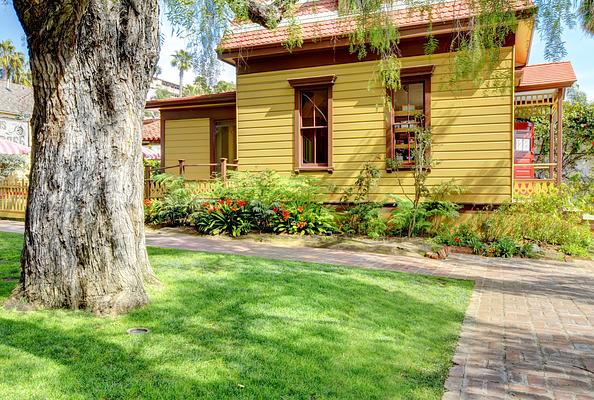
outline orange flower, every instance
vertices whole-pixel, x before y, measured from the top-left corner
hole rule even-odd
[[[289,217],[291,213],[287,210],[283,210],[282,212],[282,216],[285,221],[288,220]]]
[[[238,200],[237,203],[238,206],[241,207],[245,207],[247,204],[248,203],[242,200]]]
[[[152,203],[153,202],[149,199],[144,199],[144,205],[146,206],[150,206]]]
[[[304,210],[304,206],[299,206],[297,209],[298,211],[302,213]]]
[[[224,202],[228,205],[229,205],[233,204],[233,200],[232,200],[229,199]]]
[[[202,203],[203,208],[204,207],[206,207],[210,206],[210,203],[209,202],[206,202]]]

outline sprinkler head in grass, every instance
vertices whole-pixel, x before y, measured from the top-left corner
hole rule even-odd
[[[144,334],[149,333],[149,329],[145,328],[131,328],[127,330],[128,335],[129,334]]]

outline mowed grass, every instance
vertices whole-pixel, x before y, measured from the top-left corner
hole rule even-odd
[[[149,252],[153,266],[162,284],[149,287],[151,305],[119,317],[98,317],[86,312],[57,310],[26,312],[0,309],[0,399],[349,399],[440,399],[472,288],[472,283],[400,273],[243,257],[151,248]],[[0,234],[0,301],[6,298],[16,283],[5,279],[18,276],[22,235]],[[132,327],[147,327],[152,331],[144,335],[128,335],[125,330]]]

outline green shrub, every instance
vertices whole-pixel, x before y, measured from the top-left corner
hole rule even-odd
[[[491,244],[488,250],[488,253],[496,257],[501,257],[510,258],[519,253],[518,246],[514,240],[514,239],[508,237],[504,237],[496,241]]]
[[[237,237],[248,233],[252,230],[251,215],[246,202],[241,200],[229,200],[208,201],[201,204],[197,211],[194,212],[191,217],[192,223],[198,232],[206,234],[215,235],[226,233],[234,237]]]
[[[190,182],[186,182],[183,177],[174,176],[166,174],[159,174],[152,178],[163,185],[165,193],[163,198],[145,203],[145,222],[158,225],[179,226],[189,225],[190,221],[190,217],[197,209],[202,199],[196,190],[194,184]]]
[[[414,225],[412,231],[413,236],[425,235],[435,230],[436,220],[441,224],[445,223],[458,217],[458,211],[460,207],[454,203],[444,200],[427,200],[420,203],[417,211]],[[397,236],[407,236],[414,214],[414,206],[411,200],[398,197],[394,197],[395,203],[395,207],[388,222],[390,229],[390,234]]]
[[[274,171],[267,170],[256,173],[231,171],[226,182],[219,178],[213,181],[212,188],[208,194],[208,197],[216,199],[231,199],[247,201],[249,203],[256,201],[269,206],[275,203],[292,204],[303,204],[316,203],[321,201],[321,194],[324,188],[318,180],[306,177],[294,175],[288,176],[282,176]]]
[[[460,246],[472,248],[474,254],[482,254],[486,252],[487,247],[471,229],[468,225],[461,225],[453,229],[442,229],[444,230],[433,239],[440,244],[451,246]]]
[[[564,189],[521,199],[512,203],[507,203],[487,215],[482,215],[475,219],[476,230],[483,241],[490,242],[507,237],[518,241],[561,246],[561,250],[569,248],[575,249],[580,248],[586,252],[593,243],[593,237],[587,224],[581,224],[581,212],[575,212],[576,199],[571,197]]]
[[[578,245],[572,244],[566,244],[561,246],[561,251],[566,254],[571,256],[586,257],[590,257],[589,251],[585,248]]]
[[[294,205],[284,206],[280,205],[272,208],[272,214],[269,220],[269,223],[274,233],[305,234],[322,234],[331,233],[336,230],[334,215],[329,209],[319,204]]]
[[[342,212],[339,219],[339,228],[342,233],[349,235],[364,235],[373,238],[378,238],[386,234],[387,226],[381,214],[383,205],[379,203],[358,203]]]
[[[0,180],[6,178],[13,177],[19,179],[21,179],[28,175],[30,167],[30,157],[26,155],[0,154]]]

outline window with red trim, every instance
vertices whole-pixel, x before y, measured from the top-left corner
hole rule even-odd
[[[403,83],[401,89],[393,92],[392,98],[393,110],[392,133],[392,142],[393,153],[392,158],[399,164],[403,166],[409,166],[414,164],[415,133],[417,129],[424,126],[425,104],[425,98],[424,81]]]
[[[328,166],[329,153],[328,138],[328,128],[329,124],[328,111],[328,87],[323,88],[309,89],[300,89],[298,93],[300,109],[301,158],[300,163],[304,166]]]
[[[331,173],[333,169],[332,162],[332,88],[336,79],[336,75],[326,75],[304,78],[288,79],[289,84],[295,89],[295,144],[294,163],[295,171],[320,170],[325,170]]]
[[[387,157],[393,160],[396,165],[404,168],[413,167],[415,162],[416,132],[420,129],[428,127],[430,123],[430,112],[431,74],[433,70],[433,66],[405,69],[401,70],[401,88],[390,93],[392,107],[387,142],[388,146]]]

